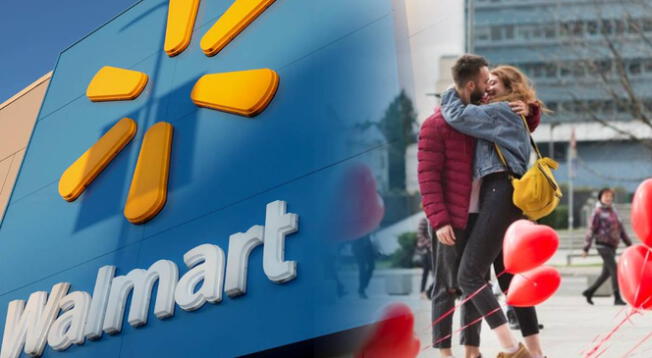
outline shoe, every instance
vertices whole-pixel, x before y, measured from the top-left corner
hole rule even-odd
[[[614,294],[614,305],[619,306],[627,305],[625,304],[627,303],[623,301],[619,293],[619,291],[615,291]]]
[[[582,292],[582,294],[586,299],[587,303],[591,304],[589,305],[594,305],[594,302],[592,300],[593,293],[588,291],[589,290],[586,290]]]
[[[532,358],[532,356],[527,349],[522,343],[519,343],[519,347],[517,351],[513,353],[508,353],[502,352],[497,355],[497,358]]]
[[[510,309],[510,310],[507,311],[507,316],[509,324],[510,329],[515,330],[520,330],[520,324],[516,315],[514,311]]]

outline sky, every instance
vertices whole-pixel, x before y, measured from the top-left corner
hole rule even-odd
[[[140,0],[0,0],[0,67],[0,104],[34,81],[53,69],[61,51],[108,21]]]

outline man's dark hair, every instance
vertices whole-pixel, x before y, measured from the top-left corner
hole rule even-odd
[[[474,81],[479,74],[482,67],[488,66],[488,62],[484,57],[472,54],[465,54],[458,59],[452,68],[452,74],[454,81],[458,88],[462,88],[468,81]]]

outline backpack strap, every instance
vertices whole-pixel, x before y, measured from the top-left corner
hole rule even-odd
[[[529,129],[529,127],[525,118],[522,114],[521,118],[529,137],[531,146],[533,147],[536,153],[538,159],[542,159],[542,156],[540,151],[533,138]],[[495,142],[494,146],[500,159],[504,166],[508,169],[509,173],[513,172],[507,163],[505,158],[502,152],[499,147]],[[512,176],[514,175],[510,174],[510,177],[514,177]]]

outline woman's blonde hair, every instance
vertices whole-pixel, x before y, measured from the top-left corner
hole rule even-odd
[[[500,79],[504,86],[509,92],[508,94],[495,97],[490,101],[493,102],[508,101],[508,102],[520,100],[527,103],[537,103],[543,111],[550,112],[545,107],[542,101],[538,99],[534,87],[528,77],[517,68],[513,66],[506,65],[502,65],[496,67],[489,72]]]

